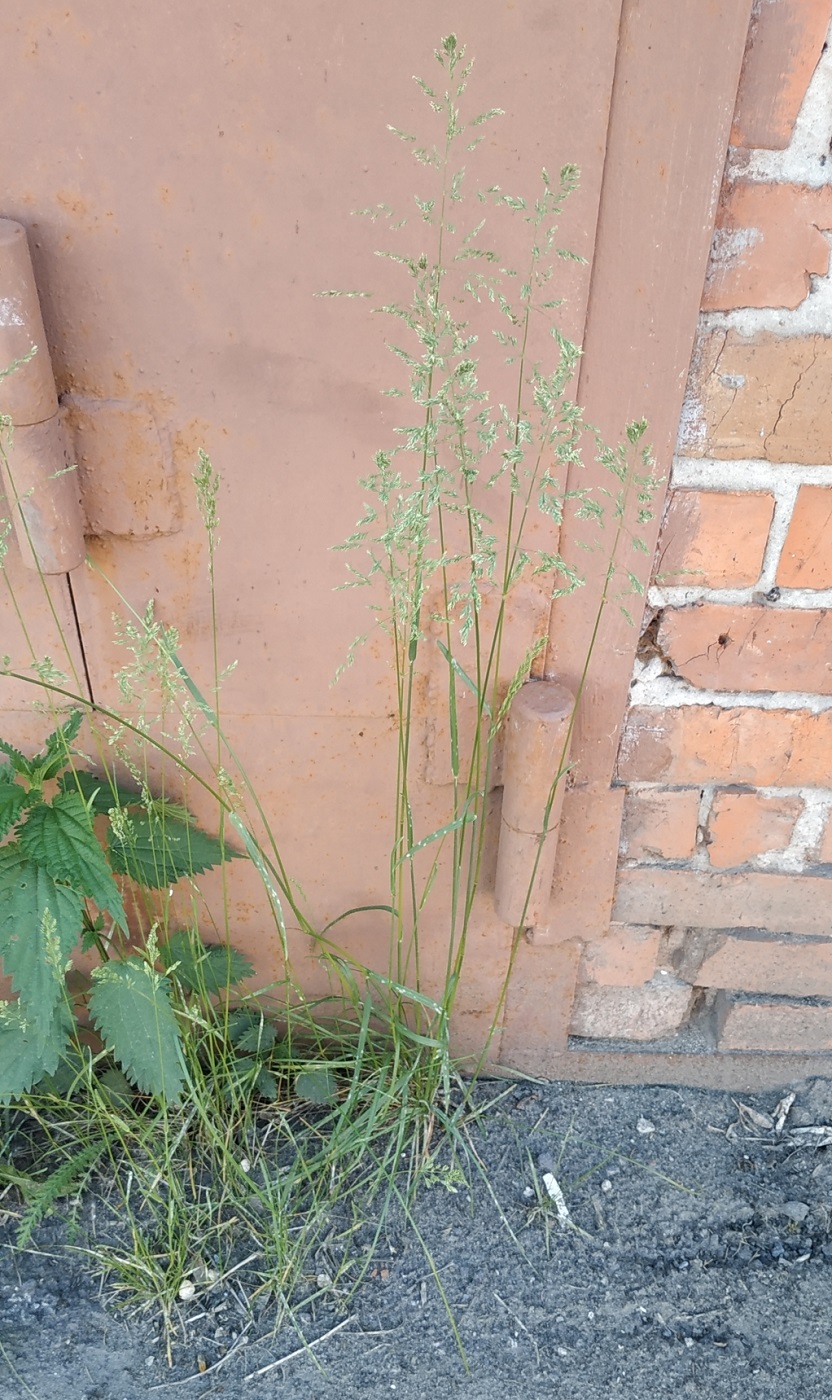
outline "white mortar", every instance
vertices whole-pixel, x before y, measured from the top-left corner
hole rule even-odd
[[[654,609],[708,602],[740,606],[761,603],[776,584],[777,570],[801,484],[832,487],[832,464],[811,465],[677,456],[672,467],[671,487],[716,492],[770,492],[774,498],[774,510],[759,577],[750,587],[718,590],[695,584],[650,585],[646,601]],[[789,147],[783,151],[729,152],[725,178],[806,185],[816,189],[832,183],[832,25],[826,47],[807,90]],[[665,674],[660,657],[636,660],[629,705],[657,709],[710,705],[726,709],[787,710],[820,714],[832,710],[832,697],[803,692],[729,692],[694,687],[686,681]],[[700,315],[699,336],[730,329],[749,339],[765,331],[780,336],[832,335],[832,274],[810,278],[810,291],[798,308],[743,308]],[[763,852],[748,865],[759,870],[799,873],[816,852],[832,810],[832,789],[755,787],[754,791],[765,797],[799,797],[804,805],[785,850]],[[716,231],[711,256],[711,267],[733,260],[758,241],[758,230]],[[832,589],[781,589],[775,606],[786,609],[832,608]],[[680,439],[687,442],[705,441],[706,427],[699,402],[687,395],[682,411]],[[716,786],[704,785],[698,817],[700,833],[707,830]],[[686,868],[711,869],[702,836]],[[632,789],[662,788],[665,784],[632,783]],[[642,859],[638,864],[667,864]],[[832,246],[832,231],[823,231]],[[627,749],[626,729],[621,752]]]

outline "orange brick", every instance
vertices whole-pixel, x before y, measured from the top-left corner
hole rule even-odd
[[[659,928],[612,923],[604,936],[585,945],[579,976],[579,981],[608,986],[641,986],[654,976],[662,933]]]
[[[718,588],[750,586],[756,583],[759,577],[774,508],[774,498],[769,492],[727,493],[678,490],[671,496],[658,548],[655,581],[661,585],[696,585]]]
[[[832,864],[832,814],[827,819],[823,835],[815,856],[815,860],[822,864]]]
[[[654,867],[623,867],[619,872],[613,916],[617,922],[648,922],[653,925],[706,929],[753,929],[824,937],[829,934],[832,881],[825,876],[803,874],[795,875],[752,871],[732,873]]]
[[[802,588],[832,588],[832,488],[803,485],[799,491],[777,572],[777,583],[783,587]]]
[[[652,859],[671,860],[687,860],[693,854],[696,844],[700,795],[698,788],[674,791],[638,790],[628,793],[625,799],[622,828],[622,854],[633,860]]]
[[[797,997],[832,997],[832,942],[828,940],[797,941],[784,938],[771,938],[727,936],[710,955],[706,956],[693,976],[696,986]]]
[[[717,690],[786,691],[832,694],[832,611],[698,603],[688,607],[664,610],[658,633],[659,646],[673,664],[676,673],[696,686]]]
[[[763,710],[747,707],[725,708],[708,705],[691,705],[674,708],[633,707],[626,716],[618,760],[618,780],[624,782],[645,781],[677,785],[742,783],[753,786],[832,787],[832,711],[815,715],[805,710]]]
[[[728,459],[748,458],[802,464],[822,464],[832,461],[832,412],[828,411],[832,388],[832,336],[780,337],[770,332],[747,338],[732,330],[714,332],[702,338],[696,349],[680,436],[680,450],[692,456],[710,456]]]
[[[804,95],[821,53],[832,13],[831,0],[790,0],[786,3],[755,5],[742,70],[731,137],[731,144],[750,148],[783,149],[788,146]]]
[[[669,975],[659,973],[652,981],[640,987],[625,987],[586,985],[577,987],[572,1015],[571,1034],[582,1038],[613,1040],[648,1041],[671,1035],[687,1020],[693,1000],[693,988]]]
[[[769,850],[783,850],[788,846],[796,820],[803,808],[803,801],[794,797],[766,797],[754,792],[738,792],[720,791],[715,795],[708,824],[707,842],[711,866],[722,868],[739,866]]]
[[[724,188],[702,305],[704,310],[725,310],[741,307],[797,307],[810,292],[810,276],[827,274],[830,254],[828,242],[820,230],[832,227],[832,188],[824,186],[817,189],[787,184],[737,181]]]
[[[799,1052],[832,1050],[832,1007],[815,1006],[798,1003],[777,1003],[738,1001],[726,997],[720,1005],[718,1013],[718,1049],[725,1051],[788,1051]]]

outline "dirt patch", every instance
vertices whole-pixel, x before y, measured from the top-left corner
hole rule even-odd
[[[439,1152],[432,1186],[421,1186],[413,1211],[424,1249],[399,1207],[393,1207],[378,1238],[368,1218],[365,1279],[350,1298],[326,1283],[339,1274],[337,1217],[330,1244],[315,1257],[307,1298],[297,1301],[296,1326],[275,1327],[277,1303],[246,1294],[245,1272],[182,1303],[170,1369],[157,1325],[119,1313],[106,1287],[100,1291],[76,1252],[107,1227],[87,1212],[74,1240],[66,1219],[47,1222],[24,1254],[11,1253],[15,1220],[7,1218],[0,1267],[0,1397],[4,1400],[138,1400],[227,1400],[280,1395],[315,1400],[458,1397],[482,1400],[560,1394],[579,1400],[607,1397],[779,1397],[799,1391],[803,1400],[826,1400],[832,1392],[832,1335],[828,1326],[832,1257],[832,1150],[819,1135],[791,1135],[793,1130],[832,1122],[832,1081],[816,1080],[799,1087],[782,1131],[740,1109],[731,1095],[690,1089],[563,1085],[481,1085],[478,1095],[493,1105],[469,1134],[476,1160],[461,1182],[449,1156]],[[548,1167],[560,1187],[573,1224],[564,1226],[543,1182]],[[780,1094],[742,1100],[770,1120]]]

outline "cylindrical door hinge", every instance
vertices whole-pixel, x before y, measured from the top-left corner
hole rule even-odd
[[[0,467],[18,544],[25,564],[46,574],[62,574],[76,568],[85,558],[84,524],[77,473],[67,468],[55,385],[25,228],[12,220],[0,219],[0,413],[11,421],[11,433],[3,437]],[[7,372],[17,360],[17,367]]]
[[[514,928],[545,923],[550,901],[564,791],[570,720],[576,703],[572,693],[553,681],[529,681],[522,686],[512,701],[506,725],[503,771],[504,783],[495,890],[495,907],[500,918]]]

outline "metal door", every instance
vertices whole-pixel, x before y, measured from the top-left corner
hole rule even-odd
[[[2,18],[9,81],[1,93],[3,214],[27,226],[62,409],[83,485],[90,563],[54,585],[57,619],[99,704],[116,702],[109,579],[140,611],[151,598],[161,620],[180,629],[182,657],[203,686],[212,671],[205,546],[190,479],[201,447],[220,471],[219,639],[221,665],[237,662],[222,691],[223,720],[279,833],[286,861],[319,927],[344,909],[385,897],[391,798],[393,688],[381,645],[371,644],[335,688],[330,683],[351,639],[366,628],[360,594],[339,591],[344,558],[328,548],[348,535],[363,503],[357,481],[395,426],[395,406],[379,394],[392,374],[379,323],[356,308],[315,298],[323,288],[387,286],[369,227],[350,212],[383,201],[412,207],[413,161],[385,127],[423,127],[427,110],[410,74],[430,72],[433,46],[453,28],[476,57],[472,102],[509,113],[490,129],[480,163],[487,181],[534,192],[541,167],[577,162],[583,178],[562,219],[561,241],[588,261],[564,264],[563,331],[587,346],[581,387],[592,417],[615,436],[629,417],[654,418],[666,460],[690,345],[750,3],[652,0],[560,0],[428,0],[421,5],[253,0],[241,7],[201,0],[175,7],[158,0],[71,0],[61,5],[17,3]],[[617,830],[608,766],[591,756],[612,749],[633,650],[617,632],[607,639],[612,684],[594,682],[579,745],[586,789],[570,798],[564,816],[565,915],[537,934],[537,945],[559,940],[559,968],[575,969],[580,937],[597,936],[609,914]],[[513,936],[495,915],[485,891],[458,1016],[460,1045],[477,1045],[496,1003]],[[516,1061],[560,1049],[567,1035],[557,971],[530,943],[519,970],[522,996],[544,978],[534,1014],[511,1001],[505,1052]],[[272,978],[281,960],[252,872],[232,866],[234,935]],[[557,608],[545,671],[573,677],[587,618]],[[386,925],[369,917],[343,933],[355,956],[384,967]],[[426,725],[422,818],[440,825],[447,795],[433,772],[430,725]],[[0,683],[5,732],[31,739],[38,726],[22,710],[20,689]],[[54,626],[31,579],[25,583],[37,653],[52,652]],[[294,954],[310,991],[322,986],[315,947],[299,940]],[[518,648],[548,625],[547,609],[518,613]],[[15,615],[2,601],[3,651],[25,650]],[[588,897],[586,918],[574,920],[577,870]],[[437,970],[444,964],[441,926],[435,928]],[[585,878],[590,849],[601,875]]]

